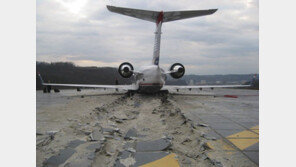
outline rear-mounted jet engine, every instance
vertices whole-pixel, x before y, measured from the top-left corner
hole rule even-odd
[[[118,69],[119,74],[124,78],[130,78],[133,74],[134,69],[132,65],[130,63],[126,62],[125,62],[121,64]]]

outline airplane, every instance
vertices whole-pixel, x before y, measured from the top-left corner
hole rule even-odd
[[[107,9],[112,12],[136,18],[152,22],[156,24],[155,37],[153,55],[152,61],[150,65],[146,66],[142,66],[137,72],[134,68],[131,63],[127,62],[123,62],[118,69],[119,74],[124,78],[129,78],[134,76],[136,81],[130,85],[100,85],[78,84],[70,84],[48,83],[44,83],[40,74],[38,74],[40,78],[42,85],[49,87],[53,86],[64,87],[74,87],[78,89],[83,88],[100,88],[109,89],[124,90],[130,92],[146,93],[169,92],[169,90],[175,90],[186,89],[190,90],[195,89],[211,88],[209,89],[218,88],[250,87],[252,85],[192,85],[188,86],[170,85],[165,85],[166,75],[169,75],[173,78],[178,79],[182,77],[185,73],[185,67],[180,63],[175,63],[171,65],[168,71],[163,70],[159,65],[160,48],[161,36],[161,32],[162,24],[168,22],[184,19],[209,15],[214,13],[219,9],[198,10],[176,11],[153,11],[136,9],[119,7],[111,6],[107,5]]]

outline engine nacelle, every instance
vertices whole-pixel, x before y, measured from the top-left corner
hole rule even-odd
[[[127,62],[125,62],[121,64],[118,69],[119,74],[124,78],[130,78],[133,74],[133,70],[134,70],[133,66],[129,63]]]
[[[172,77],[176,79],[181,78],[185,73],[185,67],[180,63],[175,63],[170,67],[170,71],[173,71],[170,73],[171,77]]]

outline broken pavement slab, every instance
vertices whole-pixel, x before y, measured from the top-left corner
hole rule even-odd
[[[104,137],[101,132],[97,129],[95,129],[90,135],[91,140],[94,141],[99,141],[104,139]]]
[[[44,166],[47,167],[52,167],[59,166],[59,165],[64,163],[68,159],[76,152],[74,149],[70,148],[68,148],[61,150],[58,154],[58,155],[53,156],[48,159],[45,161],[44,162]]]
[[[93,150],[95,152],[99,151],[102,147],[102,144],[97,142],[95,143],[93,143],[86,147],[86,149],[91,150]]]
[[[75,148],[81,144],[85,143],[86,142],[78,139],[76,140],[70,141],[67,146],[68,147],[75,149]]]
[[[147,141],[137,142],[136,145],[136,151],[139,152],[157,151],[161,151],[165,150],[171,146],[171,144],[170,140],[163,138],[165,139],[160,139],[152,141]]]
[[[133,139],[137,137],[137,130],[134,128],[130,129],[129,129],[124,138],[125,139]]]
[[[128,159],[128,160],[134,156],[131,152],[127,151],[121,151],[123,152],[119,152],[118,156],[115,162],[114,167],[125,167],[126,163],[124,160],[127,159]]]

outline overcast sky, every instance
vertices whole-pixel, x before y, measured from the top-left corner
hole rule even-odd
[[[180,0],[176,1],[166,0],[129,0],[125,1],[87,0],[37,0],[37,61],[55,62],[60,61],[72,62],[80,66],[107,66],[118,67],[120,63],[127,61],[132,63],[136,69],[141,65],[143,65],[151,63],[153,51],[154,36],[155,24],[145,21],[109,12],[106,8],[106,5],[110,5],[158,11],[213,9],[218,8],[218,11],[212,15],[171,22],[163,24],[160,57],[160,66],[166,69],[173,63],[178,62],[184,64],[187,74],[246,74],[259,72],[259,45],[258,0]]]

